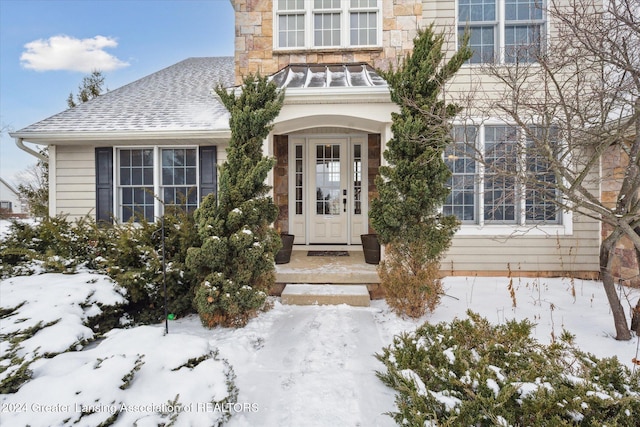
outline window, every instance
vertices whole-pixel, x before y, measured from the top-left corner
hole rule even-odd
[[[10,201],[0,201],[0,210],[5,210],[12,211],[12,202]]]
[[[541,52],[545,26],[544,0],[458,0],[458,31],[460,38],[468,27],[470,34],[470,47],[474,51],[469,63],[490,63],[495,62],[504,63],[527,62],[535,62],[537,57]]]
[[[336,48],[354,46],[381,46],[381,12],[380,0],[278,0],[275,4],[274,49],[330,48]]]
[[[196,150],[194,149],[161,149],[162,165],[162,189],[163,201],[166,207],[168,206],[177,207],[188,212],[193,212],[197,207],[198,203]]]
[[[557,221],[557,205],[552,201],[558,197],[558,192],[556,184],[556,177],[551,169],[547,159],[541,155],[534,143],[532,136],[533,135],[538,139],[547,139],[554,144],[557,140],[557,130],[553,129],[549,129],[549,134],[545,135],[542,128],[531,127],[527,133],[526,146],[526,173],[527,181],[525,185],[525,207],[526,221],[531,222],[550,222]]]
[[[278,16],[277,14],[278,34],[278,46],[282,48],[290,48],[303,47],[305,42],[305,9],[304,0],[278,0],[277,4]]]
[[[517,174],[516,167],[518,160],[518,133],[516,128],[507,126],[484,126],[484,158],[487,165],[484,176],[484,220],[488,222],[516,223],[517,193],[515,174]]]
[[[535,148],[531,136],[543,131],[538,128],[529,128],[526,132],[513,126],[497,125],[483,125],[479,126],[453,126],[453,143],[445,150],[445,161],[452,172],[449,184],[451,191],[443,207],[443,214],[454,215],[464,224],[492,225],[503,224],[517,225],[538,224],[560,224],[560,211],[556,203],[558,195],[555,185],[555,175],[549,168],[548,162]],[[481,155],[484,159],[484,166],[476,161]],[[550,141],[556,138],[552,135]]]
[[[443,208],[444,215],[454,215],[460,220],[464,222],[475,222],[476,218],[476,170],[477,168],[473,153],[471,152],[473,144],[476,140],[476,128],[471,126],[467,127],[457,126],[453,128],[453,143],[448,146],[445,151],[445,161],[453,173],[449,183],[451,191]]]
[[[129,221],[132,217],[136,220],[143,218],[153,223],[155,214],[154,209],[153,149],[124,149],[119,151],[119,182],[120,218],[123,221]]]
[[[143,219],[152,222],[158,216],[162,214],[162,209],[177,207],[190,212],[196,209],[198,204],[197,159],[197,150],[193,148],[125,148],[117,150],[117,171],[118,175],[117,196],[117,210],[119,219],[126,222],[130,220],[139,221]]]

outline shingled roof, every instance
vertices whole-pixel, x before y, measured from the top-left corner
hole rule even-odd
[[[229,87],[234,85],[234,57],[210,57],[208,58],[190,58],[114,90],[108,92],[96,98],[12,133],[12,135],[26,139],[56,134],[78,135],[89,134],[103,134],[106,138],[110,132],[117,134],[172,131],[209,131],[228,130],[228,112],[215,96],[213,89],[218,84]]]

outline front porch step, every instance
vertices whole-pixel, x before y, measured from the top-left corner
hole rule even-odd
[[[370,306],[370,296],[366,285],[341,285],[325,284],[321,285],[315,284],[287,284],[281,294],[281,300],[282,304],[295,305],[334,305],[343,304],[366,307]]]
[[[349,256],[331,256],[319,257],[307,256],[307,250],[298,250],[294,249],[289,264],[276,264],[276,283],[283,284],[338,284],[351,285],[380,283],[376,265],[366,264],[362,251],[349,251]]]

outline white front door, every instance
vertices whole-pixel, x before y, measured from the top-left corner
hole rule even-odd
[[[365,135],[331,136],[292,136],[289,141],[289,231],[295,235],[295,244],[314,244],[345,245],[360,244],[360,235],[368,232],[367,212],[368,208],[367,146]]]
[[[310,156],[308,169],[309,173],[309,186],[312,191],[308,191],[308,197],[310,210],[309,243],[314,244],[348,244],[348,199],[347,172],[348,168],[347,155],[347,139],[309,139]]]

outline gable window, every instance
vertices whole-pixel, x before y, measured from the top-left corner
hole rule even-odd
[[[458,33],[461,38],[467,28],[470,32],[470,47],[473,51],[473,55],[468,63],[497,63],[535,62],[537,57],[541,52],[545,29],[544,0],[458,0]]]
[[[533,141],[528,138],[522,130],[512,126],[498,125],[483,125],[479,126],[453,126],[453,142],[445,151],[445,161],[452,172],[449,184],[451,191],[443,207],[443,213],[447,215],[455,215],[463,224],[496,225],[560,224],[561,218],[560,210],[555,202],[558,196],[555,186],[555,175],[550,169],[548,163],[533,147]],[[477,156],[484,157],[484,165],[476,161]],[[534,128],[530,128],[530,132],[539,132]]]
[[[279,0],[275,1],[274,49],[305,49],[340,48],[360,46],[381,46],[381,4],[380,0]]]

